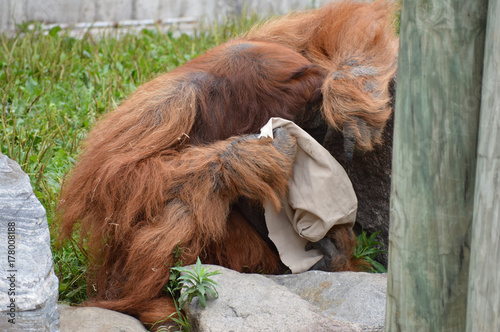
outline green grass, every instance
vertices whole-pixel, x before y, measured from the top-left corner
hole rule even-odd
[[[53,240],[57,237],[54,223],[58,196],[64,176],[74,163],[83,140],[94,123],[107,111],[112,109],[138,86],[158,75],[181,65],[211,48],[249,29],[258,19],[256,15],[249,15],[214,26],[202,28],[193,36],[183,35],[174,37],[174,33],[160,33],[155,30],[145,30],[137,34],[116,35],[110,34],[103,38],[94,38],[89,33],[77,39],[56,27],[47,34],[36,28],[30,31],[24,24],[15,36],[0,35],[0,148],[2,153],[17,161],[29,176],[35,193],[45,208]],[[60,300],[72,303],[79,303],[85,300],[85,278],[87,257],[84,248],[80,248],[77,241],[71,241],[62,248],[53,247],[56,273],[60,280]]]
[[[369,237],[363,229],[361,234],[357,236],[357,244],[355,249],[354,258],[358,259],[358,258],[362,259],[368,263],[367,272],[380,273],[386,273],[387,271],[384,265],[383,265],[374,259],[381,254],[388,252],[383,249],[383,244],[375,239],[380,232],[381,231],[374,232]]]

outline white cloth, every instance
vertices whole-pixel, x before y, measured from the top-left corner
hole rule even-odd
[[[261,137],[273,137],[273,128],[282,127],[297,139],[297,151],[294,163],[293,174],[290,183],[288,197],[282,200],[282,210],[277,212],[267,203],[265,207],[265,216],[270,238],[277,247],[282,262],[289,267],[293,274],[306,271],[322,258],[323,254],[317,249],[305,251],[305,246],[309,241],[316,242],[323,238],[333,225],[346,224],[354,225],[357,209],[357,199],[350,180],[343,168],[331,155],[326,149],[307,133],[293,122],[279,118],[271,118],[267,124],[261,129]]]

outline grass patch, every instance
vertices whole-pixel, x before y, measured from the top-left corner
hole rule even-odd
[[[387,271],[384,265],[383,265],[374,259],[381,254],[388,252],[383,249],[383,244],[375,239],[380,232],[380,231],[375,232],[368,237],[364,229],[361,234],[357,236],[357,244],[355,250],[354,256],[356,259],[360,258],[365,260],[369,265],[367,272],[380,273],[386,273]]]

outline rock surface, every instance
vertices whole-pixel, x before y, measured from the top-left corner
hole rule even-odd
[[[63,332],[145,332],[147,331],[140,321],[132,317],[115,311],[93,307],[72,307],[59,304],[60,322],[60,331]]]
[[[58,296],[58,280],[54,273],[52,255],[50,247],[50,237],[45,210],[34,194],[32,190],[29,178],[21,169],[19,165],[0,153],[0,233],[3,237],[0,241],[0,292],[0,331],[59,331],[59,318],[56,304]]]
[[[387,274],[378,274],[353,272],[330,273],[319,271],[309,271],[301,274],[267,276],[278,284],[283,286],[315,306],[318,311],[325,316],[337,321],[355,323],[365,331],[384,331]]]
[[[220,286],[218,299],[208,301],[206,308],[202,309],[196,297],[191,303],[189,313],[193,331],[207,332],[212,331],[345,331],[383,331],[385,311],[385,298],[386,276],[363,273],[329,273],[316,271],[293,275],[271,276],[252,274],[243,274],[217,266],[210,266],[210,270],[219,270],[223,274],[212,277]]]
[[[375,332],[384,331],[386,279],[386,274],[356,273],[352,272],[330,273],[319,271],[311,271],[301,274],[273,276],[254,274],[243,274],[218,266],[207,265],[210,271],[217,270],[223,274],[210,277],[220,285],[217,289],[219,293],[219,299],[208,299],[206,309],[200,307],[197,297],[192,301],[189,310],[192,332],[248,331],[293,332],[309,331],[320,332],[324,331],[341,332]],[[59,305],[61,332],[142,332],[146,331],[142,324],[134,318],[117,312],[99,308],[87,307],[79,308]]]

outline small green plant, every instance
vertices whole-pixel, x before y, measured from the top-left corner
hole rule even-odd
[[[176,311],[169,316],[167,320],[171,320],[177,324],[177,328],[176,332],[190,332],[190,326],[189,321],[184,313],[183,313],[178,299],[180,298],[181,294],[182,285],[180,281],[181,272],[176,270],[172,268],[170,272],[169,282],[164,286],[164,291],[169,293],[173,300]],[[183,250],[179,242],[173,252],[174,256],[175,267],[182,267],[183,263],[181,257]],[[161,326],[157,331],[159,332],[166,331],[172,331],[171,328]]]
[[[170,293],[174,299],[174,300],[179,298],[181,294],[182,285],[180,281],[181,272],[177,271],[175,268],[183,266],[183,261],[181,260],[181,256],[184,251],[179,242],[173,251],[174,259],[174,268],[171,269],[171,273],[169,278],[169,282],[165,285],[164,290]]]
[[[375,259],[379,254],[386,253],[386,250],[382,249],[383,245],[382,243],[376,240],[376,238],[380,231],[375,232],[368,237],[365,231],[361,231],[363,232],[357,237],[357,243],[354,255],[354,258],[358,259],[360,258],[366,261],[370,265],[369,272],[379,273],[383,273],[387,272],[386,268]]]
[[[198,297],[201,307],[205,309],[206,305],[207,295],[210,295],[214,299],[218,297],[218,293],[216,289],[217,283],[209,278],[222,273],[218,271],[208,272],[208,269],[202,265],[200,259],[198,258],[196,263],[192,270],[185,267],[174,267],[170,269],[184,274],[178,277],[184,291],[179,298],[179,304],[181,308],[190,303],[194,297]]]
[[[176,323],[178,328],[177,332],[190,332],[190,325],[187,316],[182,310],[194,297],[199,297],[201,306],[205,308],[208,294],[213,298],[219,297],[215,287],[219,285],[209,278],[214,275],[220,274],[220,271],[208,272],[206,268],[202,266],[200,259],[198,258],[196,264],[191,270],[182,266],[183,264],[181,257],[183,250],[179,242],[174,251],[174,256],[175,266],[170,269],[170,275],[169,282],[165,285],[164,290],[170,294],[173,300],[176,311],[167,318]],[[162,331],[163,327],[159,327],[158,331]],[[185,289],[184,293],[181,293],[183,287]]]
[[[165,331],[172,332],[190,332],[191,328],[189,321],[187,317],[183,312],[180,306],[179,302],[177,298],[173,297],[173,293],[169,293],[172,295],[175,308],[176,308],[176,312],[170,314],[167,320],[171,320],[177,324],[177,330],[173,331],[171,327],[166,327],[160,326],[157,330],[157,332],[161,332]],[[176,316],[177,313],[177,318]]]

